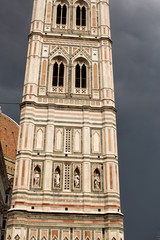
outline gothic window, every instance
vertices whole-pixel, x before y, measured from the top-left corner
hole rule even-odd
[[[94,190],[100,190],[101,188],[101,184],[100,175],[100,171],[96,168],[94,172]]]
[[[34,169],[33,185],[35,187],[40,187],[41,183],[41,170],[39,166],[37,165]]]
[[[60,169],[58,165],[55,170],[54,179],[54,187],[59,188],[60,188]]]
[[[112,240],[116,240],[117,239],[113,237]]]
[[[77,89],[77,93],[86,93],[87,83],[87,69],[85,64],[81,64],[77,63],[75,70],[75,88]]]
[[[70,164],[65,164],[64,167],[64,190],[70,190]]]
[[[84,6],[77,6],[76,11],[76,25],[79,26],[86,26],[86,7]]]
[[[66,23],[67,12],[67,8],[65,4],[63,5],[59,4],[57,7],[57,16],[56,23],[59,24],[65,25]]]
[[[64,65],[61,61],[60,63],[55,62],[53,66],[53,77],[52,86],[55,87],[63,87],[64,81]]]
[[[64,148],[65,153],[71,153],[71,129],[65,129],[65,142],[64,146],[65,144],[65,150]]]
[[[78,189],[79,187],[80,189],[80,172],[78,167],[77,167],[74,172],[74,188]]]

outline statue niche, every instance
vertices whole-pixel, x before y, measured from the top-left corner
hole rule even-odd
[[[34,168],[34,172],[33,185],[35,187],[40,187],[41,185],[41,170],[39,166],[38,165]]]
[[[80,172],[78,167],[77,167],[74,172],[74,188],[80,188]]]
[[[54,182],[54,187],[59,188],[60,188],[60,169],[58,165],[56,169],[55,168]]]
[[[100,171],[96,168],[94,172],[94,189],[96,190],[100,190],[101,188],[101,184],[100,175]]]

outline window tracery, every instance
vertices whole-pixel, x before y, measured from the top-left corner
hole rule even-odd
[[[76,67],[75,68],[75,93],[87,93],[87,69],[86,65],[82,62],[83,63],[77,63]]]
[[[65,25],[66,24],[67,12],[67,8],[65,4],[64,5],[60,4],[58,4],[57,9],[57,13],[56,24],[60,24]]]
[[[79,26],[86,26],[86,7],[84,6],[79,6],[79,4],[76,8],[76,25]]]
[[[56,60],[53,65],[53,69],[52,82],[52,91],[55,92],[63,93],[64,91],[64,81],[65,67],[64,62],[62,60],[58,61]]]

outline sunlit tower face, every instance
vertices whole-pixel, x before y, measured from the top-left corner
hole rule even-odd
[[[21,112],[20,131],[12,205],[9,215],[7,238],[12,240],[16,239],[55,240],[82,240],[116,240],[124,240],[123,231],[123,216],[120,209],[119,178],[117,148],[116,123],[116,111],[115,107],[112,62],[112,44],[110,31],[109,10],[109,2],[81,1],[68,2],[68,1],[34,0],[28,51]]]

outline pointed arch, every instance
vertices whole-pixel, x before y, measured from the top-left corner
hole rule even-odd
[[[62,24],[65,25],[66,23],[67,12],[67,8],[65,4],[63,5],[62,14]]]
[[[61,4],[58,4],[57,9],[57,16],[56,23],[59,24],[61,23]]]

